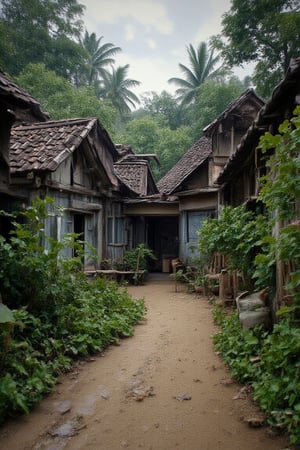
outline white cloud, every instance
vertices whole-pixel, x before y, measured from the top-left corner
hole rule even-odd
[[[174,86],[168,83],[168,79],[172,76],[172,67],[170,70],[170,62],[167,60],[160,57],[148,58],[150,57],[138,58],[128,53],[125,55],[120,54],[116,57],[117,65],[122,65],[129,64],[129,69],[127,77],[136,80],[141,81],[141,85],[133,90],[138,95],[148,91],[154,91],[161,94],[162,89],[174,94]],[[175,70],[175,64],[174,66],[174,72]]]
[[[217,34],[221,33],[221,28],[222,16],[224,12],[229,10],[231,1],[229,0],[211,0],[210,7],[207,12],[206,21],[202,23],[198,30],[196,32],[194,38],[194,43],[198,45],[200,42],[204,41],[208,43],[210,37]]]
[[[126,41],[130,41],[134,40],[136,32],[136,31],[135,27],[130,24],[126,24],[125,27],[125,37]]]
[[[128,19],[133,19],[144,26],[148,26],[160,33],[168,35],[174,30],[174,23],[168,18],[167,9],[164,5],[157,1],[149,0],[110,0],[109,2],[106,0],[83,0],[83,2],[87,8],[85,15],[88,16],[89,27],[94,28],[100,24],[115,24]]]
[[[146,42],[149,48],[152,49],[152,50],[157,48],[157,46],[156,41],[150,38],[146,40]]]

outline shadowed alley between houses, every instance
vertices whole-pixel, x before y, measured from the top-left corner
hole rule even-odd
[[[263,417],[250,399],[245,388],[232,381],[228,370],[213,349],[212,335],[216,330],[212,320],[212,307],[205,298],[195,294],[188,294],[183,284],[175,293],[174,284],[165,273],[150,277],[145,286],[129,286],[129,292],[136,298],[144,297],[148,309],[146,319],[136,327],[134,336],[120,341],[120,345],[112,346],[102,353],[77,364],[70,373],[62,376],[53,393],[40,403],[29,416],[17,419],[0,428],[0,448],[4,450],[118,450],[126,448],[133,450],[143,449],[148,450],[282,450],[289,447],[285,436],[275,436],[268,427],[250,427]]]

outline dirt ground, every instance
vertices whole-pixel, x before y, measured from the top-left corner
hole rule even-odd
[[[268,427],[253,427],[248,424],[262,417],[244,389],[230,379],[229,373],[219,357],[214,351],[211,337],[216,329],[212,321],[211,306],[204,297],[194,294],[187,294],[185,286],[180,286],[179,292],[175,292],[174,283],[165,275],[151,277],[144,286],[130,287],[129,291],[136,298],[144,297],[148,310],[146,320],[137,326],[134,337],[122,340],[119,346],[112,346],[103,353],[77,364],[71,372],[62,377],[54,392],[38,405],[30,415],[11,422],[0,429],[0,450],[120,450],[124,449],[167,450],[281,450],[290,448],[286,437],[274,435]]]

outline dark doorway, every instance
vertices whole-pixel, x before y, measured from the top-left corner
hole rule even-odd
[[[152,266],[149,270],[156,271],[162,271],[164,262],[178,257],[179,247],[179,235],[178,216],[169,216],[167,217],[147,217],[147,227],[148,245],[154,253],[157,259],[157,261],[152,262]]]
[[[85,216],[82,214],[74,214],[74,233],[80,235],[76,238],[77,244],[81,241],[84,241],[85,237]],[[84,244],[79,245],[81,246],[75,245],[74,250],[74,257],[78,257],[82,254],[82,250],[84,250]]]

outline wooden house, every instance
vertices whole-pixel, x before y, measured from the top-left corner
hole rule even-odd
[[[221,207],[225,205],[237,206],[245,203],[250,209],[257,209],[261,206],[257,201],[257,197],[259,193],[259,178],[266,173],[266,155],[262,155],[257,148],[260,138],[265,132],[269,132],[274,135],[278,133],[278,126],[286,119],[290,119],[296,106],[300,104],[300,57],[291,61],[289,68],[284,78],[281,82],[274,90],[270,98],[260,110],[252,124],[242,138],[234,153],[233,153],[222,171],[216,181],[220,187],[220,195],[219,199]],[[273,310],[284,304],[287,292],[285,291],[284,287],[289,280],[290,274],[293,270],[293,263],[276,261],[276,297],[273,304]],[[279,233],[282,226],[287,225],[278,221],[273,231],[275,236]]]
[[[115,171],[120,179],[135,195],[124,195],[123,199],[126,235],[127,248],[135,248],[141,243],[146,243],[148,247],[152,249],[157,259],[150,268],[153,270],[162,270],[162,259],[167,255],[178,254],[178,239],[174,241],[174,236],[178,236],[177,205],[165,199],[162,199],[152,175],[149,163],[150,160],[154,160],[158,163],[156,155],[150,154],[141,154],[135,155],[130,146],[120,146],[116,145],[121,157],[118,162],[114,165]]]
[[[46,236],[61,240],[65,234],[74,232],[80,234],[80,239],[86,241],[85,269],[98,268],[104,260],[112,267],[122,261],[125,250],[136,245],[136,229],[130,218],[125,218],[126,201],[158,193],[149,165],[149,159],[154,155],[135,155],[129,146],[119,145],[115,146],[97,118],[79,118],[16,126],[12,128],[10,147],[10,187],[23,195],[24,205],[30,205],[36,196],[43,198],[47,196],[53,199],[56,207],[64,209],[62,215],[57,208],[45,223]],[[87,251],[90,247],[96,250],[96,256]],[[72,249],[69,249],[64,256],[72,256]]]
[[[160,191],[166,198],[171,196],[176,197],[178,204],[179,236],[178,256],[185,262],[191,261],[193,257],[198,256],[197,245],[197,231],[206,217],[212,217],[217,214],[218,204],[218,187],[215,182],[223,168],[234,151],[235,147],[263,105],[263,101],[256,95],[252,89],[248,89],[236,100],[229,105],[223,113],[204,129],[204,134],[185,154],[178,162],[157,184]]]
[[[24,90],[22,89],[5,74],[0,69],[0,209],[11,213],[15,201],[21,201],[23,197],[22,193],[17,193],[9,185],[10,180],[9,161],[9,145],[11,129],[14,123],[27,122],[27,123],[39,121],[43,122],[48,119],[48,115],[41,111],[39,103]],[[9,220],[1,215],[0,220],[0,234],[7,235],[10,228]]]
[[[260,110],[243,136],[233,152],[223,170],[218,177],[216,182],[220,187],[220,205],[227,205],[236,206],[245,203],[249,204],[255,202],[259,191],[259,178],[266,173],[266,158],[262,156],[256,148],[262,135],[268,131],[272,134],[277,134],[279,125],[286,119],[290,119],[297,104],[300,104],[300,58],[293,60],[292,61],[289,69],[281,83],[275,88],[270,98]]]
[[[27,204],[31,203],[33,198],[37,196],[43,197],[48,196],[54,199],[56,205],[64,210],[63,215],[56,211],[46,222],[45,229],[47,235],[60,240],[65,233],[73,232],[80,233],[82,239],[96,249],[98,258],[110,258],[113,252],[112,248],[114,241],[109,241],[113,233],[112,228],[119,217],[123,217],[122,208],[120,182],[113,170],[113,164],[120,157],[108,134],[96,118],[85,118],[54,121],[15,126],[12,130],[10,148],[10,167],[11,177],[10,184],[15,190],[19,189],[26,196]],[[86,268],[100,263],[87,255],[85,262]]]

